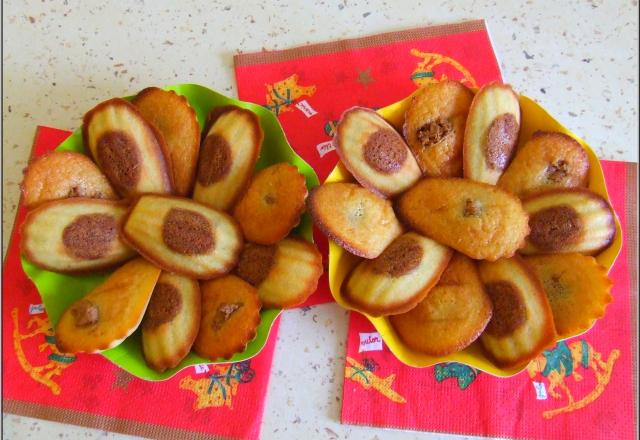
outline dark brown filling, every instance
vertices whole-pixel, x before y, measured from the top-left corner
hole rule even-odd
[[[232,315],[243,306],[243,303],[222,303],[213,318],[212,325],[214,331],[219,331]]]
[[[215,245],[214,232],[210,223],[205,216],[197,212],[185,209],[176,208],[172,208],[165,216],[162,228],[162,237],[165,244],[173,251],[186,255],[195,255],[207,253]]]
[[[232,164],[231,149],[226,139],[221,136],[214,134],[207,136],[201,149],[199,160],[198,171],[197,177],[200,184],[207,186],[212,184],[221,180],[229,173]]]
[[[453,125],[448,119],[442,118],[438,118],[425,124],[417,130],[417,137],[423,148],[425,148],[438,143],[453,131]]]
[[[467,199],[466,198],[463,212],[463,216],[465,217],[476,216],[480,216],[482,212],[482,208],[480,202],[475,200]]]
[[[563,181],[567,177],[568,173],[568,163],[563,160],[559,160],[554,163],[549,164],[545,171],[547,180],[554,183],[558,183]]]
[[[372,260],[372,264],[373,270],[379,273],[385,273],[393,277],[398,277],[408,273],[415,269],[421,262],[423,255],[423,250],[419,243],[413,237],[403,236],[397,239],[382,252],[376,259]]]
[[[485,289],[491,300],[493,305],[493,312],[492,317],[486,329],[486,332],[496,337],[508,336],[521,326],[526,320],[526,308],[519,295],[515,286],[509,282],[502,281],[486,284]]]
[[[165,323],[170,322],[178,315],[182,307],[182,299],[177,288],[171,284],[165,283],[158,283],[155,287],[147,309],[143,323],[143,328],[152,329],[157,327]]]
[[[110,131],[103,134],[98,140],[96,146],[97,154],[97,158],[102,170],[114,186],[122,192],[128,192],[136,186],[140,178],[141,164],[141,158],[135,140],[126,133],[119,131]]]
[[[406,159],[408,154],[406,146],[394,131],[386,129],[379,129],[368,137],[363,153],[367,163],[378,172],[387,173],[393,173],[399,171]]]
[[[565,205],[561,205],[544,209],[531,215],[529,221],[530,231],[529,240],[540,249],[546,251],[555,251],[563,249],[579,240],[583,229],[583,223],[579,215],[571,206]]]
[[[506,113],[496,117],[489,127],[487,135],[485,156],[488,167],[495,170],[504,170],[511,159],[517,140],[519,128],[518,123],[514,115],[510,113]]]
[[[245,246],[240,257],[236,271],[239,277],[256,287],[260,285],[267,277],[275,261],[276,246],[266,246],[249,243]]]
[[[78,216],[68,225],[64,229],[62,235],[62,242],[67,252],[75,257],[89,260],[98,259],[107,255],[113,243],[117,236],[117,223],[113,216],[106,214],[88,214]]]
[[[99,320],[99,310],[96,304],[86,299],[82,299],[73,305],[71,312],[74,321],[74,325],[81,328],[90,326],[96,324]]]

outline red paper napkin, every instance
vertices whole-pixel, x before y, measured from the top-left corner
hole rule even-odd
[[[3,396],[4,412],[153,438],[180,439],[200,438],[206,436],[258,439],[260,429],[279,321],[275,323],[268,342],[259,355],[245,362],[213,366],[189,367],[167,381],[149,382],[136,378],[98,355],[65,356],[56,350],[51,329],[35,287],[22,271],[19,255],[19,231],[14,228],[3,268]],[[53,149],[69,136],[70,132],[44,127],[38,127],[32,155],[37,156]],[[22,224],[26,211],[21,204],[18,209],[16,224]]]
[[[417,86],[446,78],[460,80],[473,87],[502,78],[483,19],[463,23],[429,27],[296,48],[287,50],[235,55],[237,88],[240,99],[262,104],[276,114],[292,146],[316,171],[322,182],[337,163],[338,157],[330,144],[334,128],[343,111],[355,105],[377,108],[390,104],[410,94]],[[332,301],[325,272],[320,281],[317,292],[308,299],[307,306]],[[325,237],[316,230],[314,237],[323,255],[326,269],[328,244]]]

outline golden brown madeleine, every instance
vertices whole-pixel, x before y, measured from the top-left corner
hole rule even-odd
[[[318,281],[323,272],[322,257],[315,245],[302,239],[290,237],[284,239],[276,244],[268,246],[247,243],[241,255],[235,271],[238,276],[257,288],[260,299],[265,308],[291,308],[303,303],[316,290]]]
[[[467,116],[473,97],[473,93],[458,81],[446,80],[431,84],[421,89],[419,93],[414,96],[405,116],[405,122],[403,128],[404,136],[420,167],[425,175],[437,177],[461,177],[463,173],[462,154],[463,140]]]
[[[245,238],[249,241],[263,245],[275,244],[286,236],[297,225],[304,210],[307,191],[305,178],[294,165],[286,163],[278,163],[261,170],[254,176],[247,190],[234,208],[233,215],[240,225]]]
[[[78,197],[113,200],[118,198],[109,182],[96,165],[84,154],[68,151],[54,151],[34,159],[28,166],[21,186],[24,204],[28,208],[32,208],[42,203],[62,199]]]
[[[372,316],[383,316],[404,313],[415,307],[429,292],[436,284],[447,265],[453,253],[449,248],[414,232],[409,232],[395,239],[377,258],[360,262],[347,277],[342,284],[342,296],[358,310]]]
[[[613,211],[608,202],[601,196],[587,189],[578,188],[552,189],[533,194],[523,200],[523,207],[529,215],[530,234],[527,238],[526,246],[520,251],[524,254],[557,253],[564,253],[577,252],[585,254],[596,254],[611,244],[615,235],[615,219]]]
[[[369,259],[378,257],[382,252],[394,239],[402,234],[403,230],[394,213],[391,202],[380,197],[356,184],[350,183],[326,183],[312,190],[308,202],[308,209],[316,225],[327,237],[352,254]]]
[[[198,355],[211,360],[228,359],[234,354],[243,351],[248,343],[255,338],[260,319],[261,304],[256,289],[245,281],[233,275],[226,275],[220,278],[201,283],[202,301],[202,317],[198,334],[194,344],[194,350]]]
[[[102,283],[81,299],[70,306],[62,315],[55,328],[56,343],[58,350],[64,353],[95,353],[115,347],[135,331],[141,322],[161,270],[142,258],[136,258],[116,270]]]
[[[342,162],[349,171],[362,186],[385,198],[392,197],[404,191],[414,184],[421,176],[421,172],[414,157],[402,138],[395,129],[373,110],[360,107],[354,107],[344,112],[337,126],[333,143]]]
[[[406,313],[390,316],[389,321],[404,343],[412,349],[433,356],[443,356],[463,350],[476,340],[484,330],[492,315],[492,305],[480,279],[475,262],[462,254],[455,253],[446,269],[442,274],[438,283],[416,307]]]
[[[260,150],[264,135],[257,115],[249,110],[234,106],[228,106],[221,108],[216,108],[210,113],[198,161],[197,180],[195,186],[193,198],[198,201],[214,208],[225,211],[232,207],[245,190],[251,178]]]
[[[101,103],[85,114],[82,128],[84,145],[119,194],[126,198],[145,193],[171,193],[172,189],[170,163],[165,159],[169,157],[163,137],[141,114],[134,105],[120,98],[114,98]]]
[[[603,317],[607,306],[612,301],[611,290],[613,283],[608,277],[606,268],[602,266],[592,257],[574,253],[526,257],[525,260],[542,283],[553,313],[555,325],[559,338],[567,338],[579,334],[591,328],[596,319]]]
[[[509,85],[496,83],[492,83],[481,88],[475,96],[471,105],[466,123],[463,150],[463,161],[464,177],[472,180],[491,184],[495,184],[512,159],[517,143],[520,127],[520,109],[518,97]]]
[[[57,272],[68,272],[72,273],[92,271],[108,268],[124,261],[134,256],[136,252],[123,242],[119,233],[119,225],[127,210],[126,205],[113,201],[94,199],[72,198],[48,202],[29,212],[21,228],[21,251],[30,262],[44,269]]]
[[[176,194],[183,196],[190,196],[195,178],[197,161],[200,144],[200,129],[194,109],[190,106],[186,98],[170,90],[165,90],[155,87],[149,87],[139,92],[132,102],[137,108],[144,118],[152,124],[162,136],[165,142],[172,173],[174,187]]]
[[[589,162],[587,154],[579,143],[569,136],[558,132],[540,132],[534,134],[516,154],[512,162],[498,181],[498,186],[522,197],[539,190],[553,188],[566,188],[584,186],[588,184]]]
[[[401,196],[398,202],[397,209],[400,218],[413,229],[472,258],[494,261],[499,258],[512,256],[516,250],[524,245],[525,238],[529,232],[528,217],[517,197],[492,185],[460,179],[425,178]]]
[[[510,367],[525,364],[555,342],[556,336],[552,312],[541,283],[520,256],[491,262],[479,261],[479,272],[486,291],[490,298],[493,306],[493,316],[480,338],[485,349],[500,367]]]
[[[122,231],[126,241],[148,259],[167,271],[198,279],[209,279],[229,272],[236,264],[243,245],[241,232],[237,224],[229,215],[184,198],[149,194],[139,197],[132,206],[123,222]]]
[[[146,363],[153,369],[160,372],[178,365],[190,351],[199,330],[201,315],[201,295],[198,281],[180,275],[162,272],[154,289],[142,323],[142,345],[143,353]]]

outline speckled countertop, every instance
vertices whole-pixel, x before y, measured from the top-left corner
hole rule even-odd
[[[237,52],[276,49],[406,28],[478,18],[486,18],[505,79],[517,89],[542,102],[549,111],[594,147],[600,158],[638,161],[638,4],[637,0],[545,1],[387,1],[316,1],[244,2],[229,1],[135,2],[71,1],[4,1],[3,152],[3,254],[6,247],[19,195],[19,183],[37,124],[72,129],[78,127],[84,111],[107,97],[131,94],[146,86],[179,82],[196,82],[235,96],[232,55]],[[334,304],[315,307],[305,313],[297,309],[284,314],[278,340],[262,431],[263,438],[413,438],[438,437],[428,434],[342,425],[339,421],[347,315]],[[120,438],[124,436],[4,414],[3,434],[6,439],[107,437]],[[295,373],[309,365],[319,365],[317,375],[300,376]]]

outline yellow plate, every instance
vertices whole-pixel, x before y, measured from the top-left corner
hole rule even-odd
[[[443,362],[460,362],[496,376],[511,376],[523,370],[526,365],[515,368],[499,368],[486,357],[478,341],[460,352],[441,357],[429,356],[410,349],[399,338],[385,317],[373,317],[365,315],[378,331],[393,354],[404,364],[415,367],[427,367]],[[521,117],[521,128],[518,149],[537,130],[562,132],[576,139],[583,147],[588,155],[590,163],[589,188],[609,200],[603,172],[599,160],[589,146],[557,121],[538,104],[528,97],[520,95]],[[341,295],[341,286],[345,277],[361,259],[352,255],[333,242],[329,240],[329,281],[332,294],[337,303],[347,309],[354,310],[351,306],[345,302]],[[619,218],[615,214],[616,231],[613,243],[596,257],[597,261],[609,270],[613,265],[622,247],[622,236]],[[412,97],[412,95],[400,101],[378,110],[379,114],[399,130],[404,122],[404,115]],[[338,182],[355,180],[340,162],[327,178],[325,182]]]

